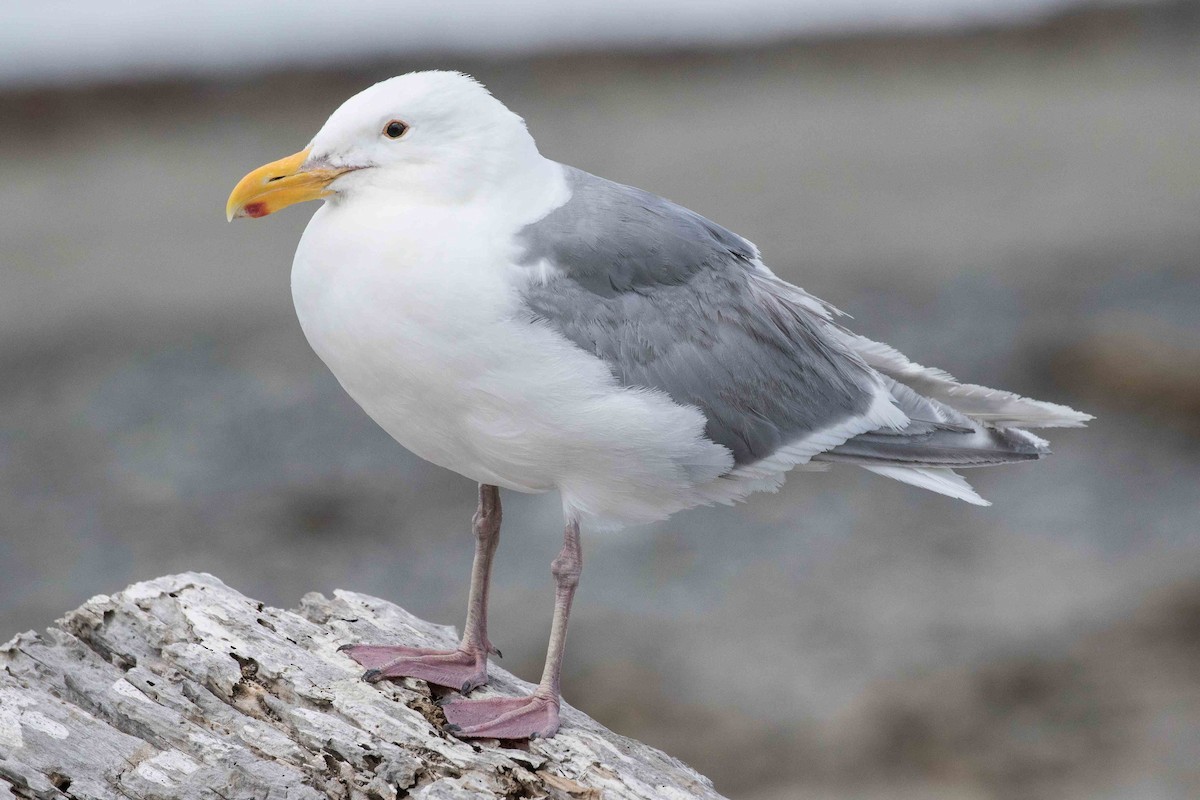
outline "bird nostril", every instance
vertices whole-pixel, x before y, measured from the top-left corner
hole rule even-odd
[[[287,176],[282,175],[278,175],[270,178],[266,181],[269,183],[270,182],[274,182],[282,179]]]

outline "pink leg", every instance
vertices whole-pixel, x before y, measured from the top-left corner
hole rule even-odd
[[[479,488],[479,505],[473,521],[476,544],[464,637],[456,650],[442,650],[383,645],[347,645],[339,648],[368,670],[363,678],[371,683],[389,678],[413,677],[441,686],[449,687],[465,693],[487,682],[487,657],[490,652],[499,653],[487,639],[487,609],[491,567],[498,540],[501,521],[501,505],[497,487],[481,484]]]
[[[522,739],[554,736],[559,727],[560,683],[563,652],[570,609],[582,568],[582,556],[578,521],[572,520],[566,524],[563,549],[551,565],[556,584],[555,607],[548,651],[542,678],[536,690],[527,697],[487,699],[446,703],[443,708],[452,731],[462,737],[475,738]]]

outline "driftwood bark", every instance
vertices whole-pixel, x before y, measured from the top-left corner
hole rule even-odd
[[[453,629],[428,623],[385,601],[341,590],[331,599],[311,593],[292,611],[264,607],[206,574],[189,573],[138,583],[113,596],[97,596],[41,634],[23,633],[0,647],[0,798],[212,798],[222,800],[306,800],[318,798],[549,798],[593,800],[719,798],[709,781],[678,761],[643,744],[616,735],[573,708],[563,707],[563,726],[557,737],[518,748],[458,740],[444,730],[444,719],[427,684],[417,681],[371,685],[360,680],[361,669],[336,649],[352,641],[392,642],[420,646],[452,646],[456,640]],[[513,694],[531,687],[493,665],[490,692]]]

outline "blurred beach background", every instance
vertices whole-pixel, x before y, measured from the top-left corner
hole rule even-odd
[[[406,454],[356,407],[309,349],[291,311],[288,268],[311,206],[232,226],[222,218],[226,194],[248,169],[301,148],[341,100],[377,80],[417,68],[470,71],[526,120],[545,155],[676,200],[755,240],[776,272],[853,314],[852,328],[965,379],[1068,404],[1098,415],[1088,430],[1051,432],[1056,454],[1045,462],[969,474],[994,507],[982,510],[850,469],[793,475],[784,489],[734,508],[700,509],[649,527],[585,538],[586,562],[566,658],[565,699],[610,726],[688,761],[734,800],[821,798],[1185,800],[1200,795],[1200,3],[1092,3],[1063,0],[915,0],[456,4],[221,2],[5,3],[0,36],[0,638],[45,625],[91,596],[172,571],[203,570],[272,605],[293,607],[306,591],[358,590],[390,599],[431,620],[461,625],[470,563],[474,485]],[[547,636],[561,517],[556,497],[508,494],[490,619],[505,667],[536,680]]]

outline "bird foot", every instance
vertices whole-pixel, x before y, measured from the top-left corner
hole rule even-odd
[[[487,682],[487,650],[461,647],[455,650],[445,650],[379,645],[346,645],[338,649],[367,669],[362,678],[371,684],[390,678],[412,677],[465,693]]]
[[[524,697],[453,701],[443,704],[442,708],[449,723],[449,731],[460,738],[529,739],[552,737],[559,728],[559,699],[539,692]]]

